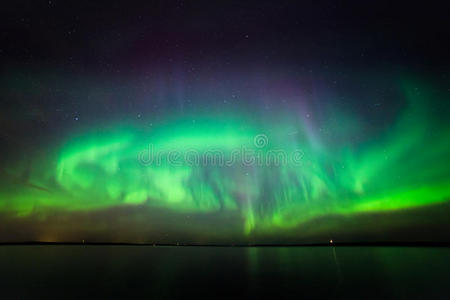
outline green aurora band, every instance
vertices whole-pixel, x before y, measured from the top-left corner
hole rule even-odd
[[[450,127],[433,115],[430,95],[425,87],[410,83],[402,85],[406,104],[396,120],[381,131],[366,137],[363,130],[365,122],[348,112],[338,112],[333,134],[320,133],[296,111],[281,111],[270,120],[259,120],[250,114],[208,115],[194,113],[191,117],[174,115],[146,128],[127,122],[111,124],[106,128],[91,128],[67,135],[64,142],[46,150],[39,156],[33,158],[33,168],[29,169],[24,162],[11,162],[5,171],[12,178],[21,178],[27,173],[25,183],[17,184],[6,181],[0,187],[0,211],[20,218],[38,213],[44,218],[49,210],[80,211],[91,211],[124,206],[142,206],[165,209],[182,214],[198,213],[203,214],[237,212],[242,218],[241,228],[244,235],[251,235],[254,231],[271,232],[293,228],[313,219],[329,215],[349,215],[358,213],[392,211],[440,203],[450,199]],[[232,151],[245,148],[265,157],[278,150],[291,154],[300,149],[302,154],[300,162],[245,164],[238,160],[232,164],[204,163],[206,153],[221,153],[225,160],[230,159]],[[165,159],[170,151],[185,154],[194,151],[200,155],[196,164]],[[162,153],[162,160],[143,163],[142,155],[151,148],[154,153]],[[267,144],[259,146],[254,145],[254,137],[261,134],[267,135]],[[355,136],[364,136],[363,140],[355,140]]]

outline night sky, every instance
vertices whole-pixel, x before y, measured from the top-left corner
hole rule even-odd
[[[236,244],[386,241],[448,241],[450,237],[450,45],[449,7],[442,2],[417,4],[385,1],[201,1],[11,1],[2,5],[0,16],[0,241],[176,243],[191,244]]]

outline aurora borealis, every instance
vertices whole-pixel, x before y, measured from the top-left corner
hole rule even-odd
[[[0,167],[0,241],[90,241],[164,243],[279,243],[326,242],[330,240],[415,239],[411,228],[445,223],[450,209],[450,135],[448,78],[430,68],[412,67],[388,51],[366,50],[366,39],[361,37],[361,52],[354,45],[335,49],[341,56],[333,56],[295,31],[287,31],[288,43],[269,30],[268,34],[252,25],[244,25],[244,32],[224,31],[224,37],[196,43],[198,28],[159,27],[153,18],[146,28],[125,17],[114,35],[100,34],[78,36],[85,48],[47,37],[58,32],[48,33],[45,24],[35,29],[22,25],[18,31],[36,30],[48,44],[59,44],[62,55],[43,42],[29,41],[32,50],[36,43],[52,53],[38,50],[32,64],[23,63],[19,52],[10,51],[0,77],[2,103],[1,122],[2,157]],[[333,39],[324,39],[328,29],[318,29],[313,39],[322,38],[318,44],[334,45]],[[76,35],[77,31],[67,24],[66,35]],[[233,50],[225,51],[228,43],[235,43]],[[24,22],[33,23],[33,17],[23,17]],[[365,60],[365,52],[373,55],[370,61]],[[274,40],[284,45],[276,49]],[[60,45],[67,43],[73,46],[66,49]],[[89,24],[78,31],[88,31]],[[89,17],[88,23],[99,25]]]
[[[65,134],[49,148],[39,149],[39,156],[33,155],[29,164],[24,164],[23,160],[9,162],[3,171],[8,176],[1,189],[2,200],[0,210],[19,219],[35,216],[45,219],[50,212],[61,211],[66,214],[106,211],[110,209],[145,208],[151,220],[153,211],[165,211],[172,218],[213,216],[208,222],[219,222],[218,226],[231,226],[233,234],[251,237],[256,232],[262,235],[294,228],[299,231],[306,222],[328,216],[348,216],[396,211],[422,207],[446,202],[450,197],[449,164],[446,157],[449,152],[449,128],[441,126],[447,122],[431,109],[433,102],[438,103],[445,96],[430,92],[431,88],[422,82],[409,80],[399,80],[396,86],[402,104],[386,127],[367,135],[363,133],[371,130],[367,120],[355,117],[349,112],[336,109],[333,102],[325,109],[326,113],[310,108],[308,96],[292,93],[286,107],[251,115],[244,107],[238,113],[214,112],[205,114],[194,109],[183,114],[168,114],[158,121],[150,117],[140,116],[139,121],[109,122],[93,125]],[[297,150],[297,161],[281,159],[284,152],[288,159]],[[141,217],[134,221],[136,226],[145,226],[147,221]],[[280,160],[268,159],[270,150],[279,155]],[[241,151],[244,146],[251,155],[244,159]],[[232,162],[231,155],[236,149],[240,150]],[[260,145],[254,138],[265,137]],[[134,213],[124,217],[133,220]],[[426,152],[421,145],[428,145]],[[170,160],[168,153],[175,153]]]

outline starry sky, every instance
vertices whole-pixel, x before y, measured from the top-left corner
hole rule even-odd
[[[37,241],[62,242],[113,242],[208,244],[278,244],[383,241],[448,241],[450,237],[450,162],[450,70],[449,23],[444,2],[423,6],[411,3],[311,1],[150,1],[129,3],[121,1],[18,1],[5,4],[0,13],[0,242]]]

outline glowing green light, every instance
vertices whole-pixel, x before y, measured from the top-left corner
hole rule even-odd
[[[0,210],[24,216],[37,210],[43,212],[55,208],[71,211],[102,209],[115,206],[143,205],[151,207],[161,207],[181,213],[217,213],[238,212],[242,217],[241,231],[249,236],[255,229],[266,231],[293,227],[312,219],[330,214],[344,215],[378,211],[398,210],[446,201],[450,200],[450,164],[448,158],[450,147],[450,130],[434,121],[425,91],[418,93],[410,86],[406,86],[407,107],[391,127],[357,145],[351,142],[360,121],[349,119],[348,114],[342,121],[343,127],[334,129],[340,137],[339,141],[325,134],[311,133],[294,112],[285,112],[285,120],[276,124],[259,125],[251,122],[252,116],[242,120],[218,118],[178,120],[150,128],[113,126],[113,130],[88,132],[68,139],[66,145],[57,151],[58,155],[40,163],[40,167],[34,170],[26,184],[4,183],[0,189]],[[244,165],[239,161],[227,166],[196,164],[174,165],[163,159],[159,164],[143,164],[138,155],[151,144],[155,152],[175,151],[182,153],[192,150],[200,152],[219,150],[229,159],[233,150],[247,147],[265,154],[272,150],[282,150],[288,153],[300,148],[304,154],[300,165],[290,162],[280,165]],[[254,146],[253,137],[262,133],[268,136],[269,144],[262,147]],[[7,170],[18,178],[26,170],[19,165],[13,165]],[[439,139],[428,134],[439,129]]]

